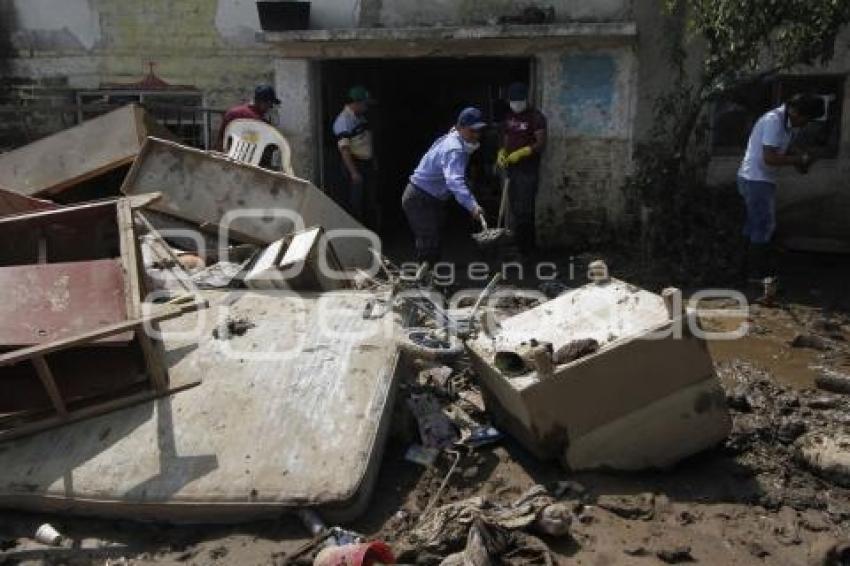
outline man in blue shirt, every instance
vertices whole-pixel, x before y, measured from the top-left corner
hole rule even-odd
[[[446,134],[437,139],[423,157],[412,175],[402,197],[402,206],[414,235],[417,261],[435,264],[440,259],[440,243],[445,213],[445,205],[452,196],[476,221],[480,219],[482,211],[466,183],[466,170],[470,155],[480,147],[481,132],[486,127],[481,110],[469,106],[460,113],[455,127]]]

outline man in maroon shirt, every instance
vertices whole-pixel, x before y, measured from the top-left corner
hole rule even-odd
[[[231,121],[238,119],[253,119],[268,122],[267,116],[274,106],[279,105],[281,101],[277,97],[274,88],[270,85],[258,85],[255,89],[254,95],[252,103],[234,106],[227,111],[222,119],[222,123],[218,138],[217,148],[227,151],[224,147],[224,133],[227,126]]]
[[[512,223],[515,239],[522,253],[527,254],[535,249],[535,210],[539,179],[540,158],[545,146],[547,125],[545,116],[528,104],[528,87],[521,83],[515,83],[509,86],[508,95],[511,111],[505,116],[503,135],[503,142],[497,158],[498,165],[503,168],[510,182],[509,189],[509,199]]]

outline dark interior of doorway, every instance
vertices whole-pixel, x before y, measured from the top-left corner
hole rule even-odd
[[[421,157],[437,137],[450,130],[460,110],[468,106],[480,107],[493,127],[489,128],[479,151],[472,156],[469,173],[473,190],[490,217],[495,215],[498,208],[499,183],[492,170],[498,145],[498,125],[508,108],[505,96],[508,84],[515,81],[529,81],[531,74],[531,60],[527,58],[419,58],[415,59],[375,59],[329,60],[322,63],[322,94],[323,184],[329,193],[338,195],[341,188],[341,163],[331,128],[333,121],[344,105],[347,91],[352,85],[364,85],[377,102],[367,115],[374,135],[374,147],[378,163],[377,189],[381,212],[380,232],[385,242],[406,238],[406,222],[400,207],[401,195],[409,177]],[[450,206],[447,227],[470,231],[469,221],[459,206]]]

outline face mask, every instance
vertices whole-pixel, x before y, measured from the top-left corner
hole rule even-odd
[[[464,141],[464,148],[467,153],[471,155],[480,148],[480,142],[475,141],[475,142]]]
[[[524,112],[527,108],[527,101],[512,101],[509,103],[511,110],[515,113],[520,113]]]

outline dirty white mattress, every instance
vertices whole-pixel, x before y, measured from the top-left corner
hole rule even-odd
[[[370,488],[380,459],[397,358],[391,313],[378,320],[363,319],[364,308],[372,294],[350,291],[300,297],[273,291],[208,292],[211,309],[162,323],[166,356],[171,375],[201,374],[203,384],[168,397],[0,445],[0,506],[39,510],[63,510],[129,518],[187,521],[247,520],[277,514],[291,506],[330,505],[356,514]],[[226,340],[213,339],[212,329],[230,313],[256,324],[243,335]]]

